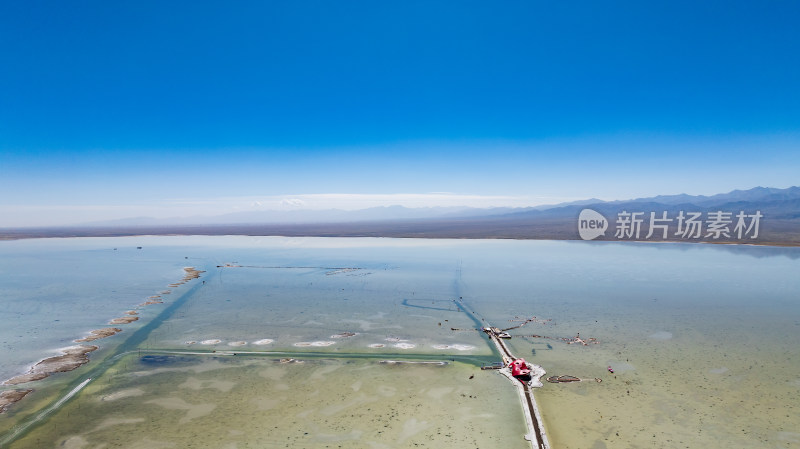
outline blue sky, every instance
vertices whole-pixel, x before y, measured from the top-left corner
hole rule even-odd
[[[588,198],[619,199],[674,193],[711,194],[757,186],[786,187],[799,184],[800,162],[800,30],[800,5],[795,1],[769,2],[329,2],[31,2],[3,2],[0,16],[0,226],[53,225],[131,216],[213,215],[250,208],[375,206],[379,204],[521,206]]]

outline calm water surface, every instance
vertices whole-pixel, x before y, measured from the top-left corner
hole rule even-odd
[[[511,350],[557,375],[568,374],[588,380],[570,384],[547,384],[535,392],[554,448],[655,447],[800,447],[796,418],[800,401],[800,253],[797,249],[731,246],[530,241],[225,237],[131,237],[127,238],[53,239],[0,242],[0,377],[4,380],[24,372],[33,364],[132,309],[142,319],[120,327],[124,332],[95,342],[101,349],[92,354],[92,362],[74,371],[22,386],[36,390],[0,417],[0,434],[15,435],[12,447],[170,447],[299,447],[525,447],[524,426],[514,391],[504,378],[477,367],[496,358],[484,337],[473,329],[482,323],[511,328],[521,316],[552,320],[512,330]],[[47,406],[87,378],[93,378],[73,399],[28,427]],[[182,278],[186,265],[206,271],[201,278],[177,287],[167,287]],[[569,346],[561,338],[597,338],[598,344]],[[464,314],[452,300],[459,298],[476,313]],[[153,295],[162,296],[164,304],[140,305]],[[384,364],[385,360],[444,363]]]

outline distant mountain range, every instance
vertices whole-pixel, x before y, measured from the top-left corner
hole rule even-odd
[[[335,210],[253,211],[214,216],[165,219],[139,218],[95,223],[71,227],[31,229],[0,229],[0,238],[15,238],[57,236],[100,236],[158,234],[321,236],[417,237],[422,238],[495,238],[579,240],[578,217],[583,209],[592,209],[606,218],[608,231],[596,240],[620,240],[615,234],[615,226],[619,226],[619,217],[632,212],[641,213],[643,227],[648,225],[651,211],[659,218],[665,213],[671,218],[668,227],[668,237],[656,240],[725,243],[743,243],[800,246],[800,187],[795,186],[783,189],[760,187],[708,196],[680,194],[612,201],[594,199],[526,208],[489,208],[451,207],[409,208],[401,206],[378,207],[352,211]],[[681,211],[698,213],[702,216],[703,226],[709,226],[710,217],[718,211],[730,214],[729,230],[736,225],[736,215],[741,212],[749,216],[760,214],[758,239],[744,239],[733,236],[714,238],[701,237],[688,239],[679,235],[677,218]]]
[[[161,219],[142,217],[87,223],[81,226],[105,227],[126,226],[242,225],[271,224],[351,223],[361,222],[433,219],[437,220],[500,217],[512,218],[569,215],[586,207],[608,212],[622,208],[672,211],[677,209],[692,210],[709,210],[715,208],[763,209],[769,211],[773,218],[799,218],[800,187],[792,187],[784,189],[757,187],[749,190],[735,190],[731,192],[709,196],[680,194],[676,195],[665,195],[627,200],[605,201],[595,198],[565,203],[524,208],[508,208],[436,207],[410,208],[398,205],[352,210],[329,209],[321,210],[271,210],[239,212],[215,216],[180,217]]]
[[[681,195],[662,195],[653,197],[613,201],[591,200],[582,201],[569,204],[562,204],[537,208],[531,211],[521,211],[510,214],[517,216],[568,216],[587,207],[602,213],[617,213],[622,210],[647,212],[654,211],[697,211],[706,212],[716,210],[731,212],[737,212],[741,210],[759,210],[772,218],[789,219],[795,219],[800,218],[800,187],[795,186],[784,189],[758,187],[747,190],[736,190],[726,193],[709,196],[680,194]]]

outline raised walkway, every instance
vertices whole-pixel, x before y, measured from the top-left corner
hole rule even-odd
[[[525,439],[529,441],[534,449],[551,449],[548,441],[541,416],[533,394],[532,387],[540,387],[543,385],[540,379],[546,372],[541,366],[535,365],[530,365],[531,369],[531,380],[527,382],[520,381],[512,376],[508,367],[509,363],[516,359],[499,336],[500,332],[498,329],[491,327],[485,327],[483,330],[494,344],[502,356],[504,367],[498,371],[514,384],[519,394],[519,395],[529,433],[525,435]]]

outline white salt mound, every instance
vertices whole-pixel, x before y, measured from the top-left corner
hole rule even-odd
[[[470,350],[475,349],[475,346],[463,344],[455,344],[451,345],[441,344],[433,345],[433,348],[443,350],[454,349],[460,351],[466,351]]]
[[[333,341],[316,341],[312,342],[299,342],[294,344],[294,346],[299,347],[324,347],[329,346],[335,344],[335,342]]]
[[[673,335],[671,332],[664,331],[660,331],[655,333],[648,336],[648,338],[656,340],[668,340],[672,339]]]

